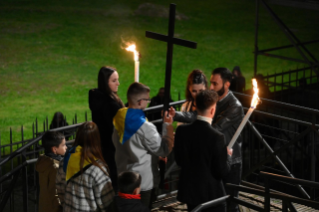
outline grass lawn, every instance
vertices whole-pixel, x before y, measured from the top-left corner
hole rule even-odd
[[[29,1],[1,0],[0,5],[0,130],[2,144],[9,142],[9,128],[13,128],[13,141],[21,141],[20,128],[22,124],[26,133],[24,138],[31,138],[32,124],[37,116],[41,124],[47,115],[50,122],[55,111],[60,111],[66,115],[69,123],[76,112],[80,122],[84,120],[85,111],[89,112],[88,103],[88,90],[97,86],[97,75],[100,67],[104,65],[114,66],[118,69],[121,85],[118,93],[124,102],[127,88],[134,79],[134,68],[133,55],[120,47],[124,45],[122,40],[135,42],[142,56],[140,63],[140,81],[151,87],[151,96],[155,95],[160,87],[164,86],[166,51],[166,43],[145,38],[145,30],[167,34],[168,18],[150,17],[133,13],[145,1],[139,0],[106,0],[78,1],[72,0],[63,1],[57,0],[33,0]],[[175,26],[175,37],[195,41],[199,44],[196,50],[175,46],[174,53],[171,94],[173,99],[177,100],[179,91],[183,99],[187,75],[193,69],[202,69],[209,77],[212,70],[217,67],[227,67],[231,70],[236,64],[240,66],[248,82],[253,75],[254,25],[255,4],[253,0],[222,0],[206,1],[176,0],[177,11],[187,16],[188,20],[177,20]],[[319,17],[317,11],[270,5],[298,37],[302,42],[319,38]],[[261,9],[259,40],[261,49],[290,44],[288,40],[262,7]],[[296,68],[297,63],[264,57],[260,57],[258,63],[258,71],[265,74]],[[293,57],[301,58],[295,49],[277,51],[273,53]],[[168,7],[171,1],[159,1],[149,0],[148,2]],[[309,49],[318,57],[318,45],[310,45]]]

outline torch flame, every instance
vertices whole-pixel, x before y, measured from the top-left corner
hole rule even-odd
[[[139,60],[139,54],[137,50],[136,49],[136,45],[134,44],[131,45],[126,48],[127,51],[130,51],[134,53],[134,60],[137,61]]]
[[[255,78],[252,79],[254,94],[251,102],[251,106],[252,108],[256,108],[257,104],[258,104],[259,100],[258,92],[259,90],[257,86],[257,82]]]

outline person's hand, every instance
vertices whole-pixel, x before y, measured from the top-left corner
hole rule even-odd
[[[174,117],[176,113],[174,107],[171,106],[169,109],[169,115],[173,117]]]
[[[164,123],[172,124],[173,122],[173,118],[166,110],[165,112],[164,119]]]
[[[227,150],[227,154],[230,156],[232,156],[233,150],[234,149],[230,149],[227,147],[226,146]]]
[[[161,160],[165,162],[166,165],[167,163],[167,157],[163,157],[159,156],[159,160]]]

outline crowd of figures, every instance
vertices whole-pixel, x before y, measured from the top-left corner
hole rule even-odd
[[[117,94],[119,84],[119,75],[115,68],[109,67],[101,67],[98,76],[98,88],[89,90],[89,104],[92,114],[92,121],[84,123],[78,128],[73,146],[67,150],[65,143],[65,136],[60,133],[47,131],[41,139],[46,152],[39,157],[36,168],[39,173],[40,191],[39,211],[150,211],[152,202],[155,198],[160,179],[159,174],[159,160],[164,160],[173,150],[176,163],[181,168],[177,199],[187,204],[189,212],[200,204],[223,196],[227,194],[238,196],[238,192],[229,190],[225,187],[225,183],[240,184],[241,178],[242,163],[241,150],[242,140],[241,135],[231,150],[227,146],[239,125],[244,115],[242,106],[230,89],[235,83],[235,88],[243,92],[245,88],[245,80],[241,74],[239,67],[235,67],[233,74],[226,68],[217,68],[213,70],[209,82],[201,70],[194,70],[188,75],[186,90],[186,102],[181,106],[181,111],[177,111],[172,107],[163,114],[163,123],[157,126],[148,121],[143,110],[148,106],[163,104],[164,88],[160,89],[158,95],[150,99],[150,88],[142,83],[132,83],[127,90],[127,97],[128,107],[125,107],[122,101]],[[226,206],[231,211],[239,211],[237,204],[229,204],[207,209],[203,211],[226,211]],[[161,113],[149,115],[152,120],[162,118]],[[172,122],[177,120],[178,126],[174,135]],[[53,123],[63,121],[63,115],[59,115]]]

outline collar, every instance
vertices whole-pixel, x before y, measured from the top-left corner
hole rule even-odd
[[[139,194],[136,195],[130,194],[119,192],[118,191],[118,195],[120,198],[127,199],[141,199],[141,195]]]
[[[197,115],[197,120],[205,121],[206,122],[210,124],[212,124],[212,118],[204,117],[206,116]]]
[[[220,100],[217,102],[222,102],[231,92],[229,89],[228,92],[225,97],[224,97]]]
[[[45,153],[46,156],[56,160],[59,161],[63,160],[63,157],[61,155],[57,155],[51,152],[49,153]]]

